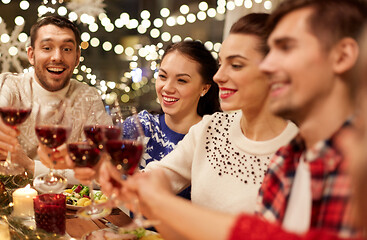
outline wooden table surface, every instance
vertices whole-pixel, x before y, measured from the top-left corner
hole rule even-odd
[[[67,209],[66,222],[66,231],[70,237],[74,238],[79,239],[85,234],[95,230],[106,228],[106,226],[97,219],[95,220],[86,220],[75,217],[75,215],[76,211],[68,210]],[[131,220],[129,216],[119,209],[114,209],[110,215],[106,217],[104,217],[112,223],[120,227],[121,227],[131,222]]]

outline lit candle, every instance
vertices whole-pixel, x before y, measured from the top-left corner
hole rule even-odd
[[[0,239],[4,240],[8,240],[12,239],[10,238],[10,234],[8,225],[5,221],[1,220],[0,221]]]
[[[30,188],[30,187],[29,183],[25,188],[21,188],[14,191],[12,195],[13,199],[13,210],[12,215],[16,217],[29,218],[34,216],[33,198],[37,196],[37,191],[34,189]]]

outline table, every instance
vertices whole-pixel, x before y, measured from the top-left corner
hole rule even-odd
[[[67,210],[66,221],[66,231],[69,236],[73,238],[79,239],[85,234],[92,231],[105,228],[107,227],[97,219],[98,220],[86,220],[75,217],[75,212],[77,211]],[[104,217],[112,223],[120,227],[121,227],[131,222],[131,218],[122,211],[117,208],[112,211],[111,215]]]

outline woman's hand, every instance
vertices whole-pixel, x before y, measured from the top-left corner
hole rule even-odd
[[[37,151],[40,160],[46,167],[56,169],[70,169],[74,168],[74,164],[70,158],[68,154],[66,144],[64,144],[57,148],[57,150],[55,151],[41,144],[40,144]]]
[[[81,184],[87,185],[92,181],[95,179],[96,179],[98,183],[99,176],[98,178],[99,172],[103,164],[103,162],[108,160],[108,155],[103,153],[102,152],[100,156],[101,158],[97,165],[92,168],[86,167],[75,167],[74,170],[74,177],[79,180]]]

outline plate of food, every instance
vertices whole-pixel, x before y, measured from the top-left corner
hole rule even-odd
[[[81,184],[77,185],[74,185],[71,189],[67,189],[63,191],[63,193],[66,197],[66,207],[69,209],[73,210],[77,210],[83,207],[87,206],[91,204],[91,196],[89,187]],[[98,204],[98,203],[102,203],[107,201],[107,197],[99,190],[92,190],[93,192],[94,201]]]
[[[140,228],[130,231],[125,230],[122,228],[120,228],[118,233],[114,232],[112,229],[106,228],[104,229],[96,230],[84,235],[81,240],[163,240],[163,239],[158,233]]]

